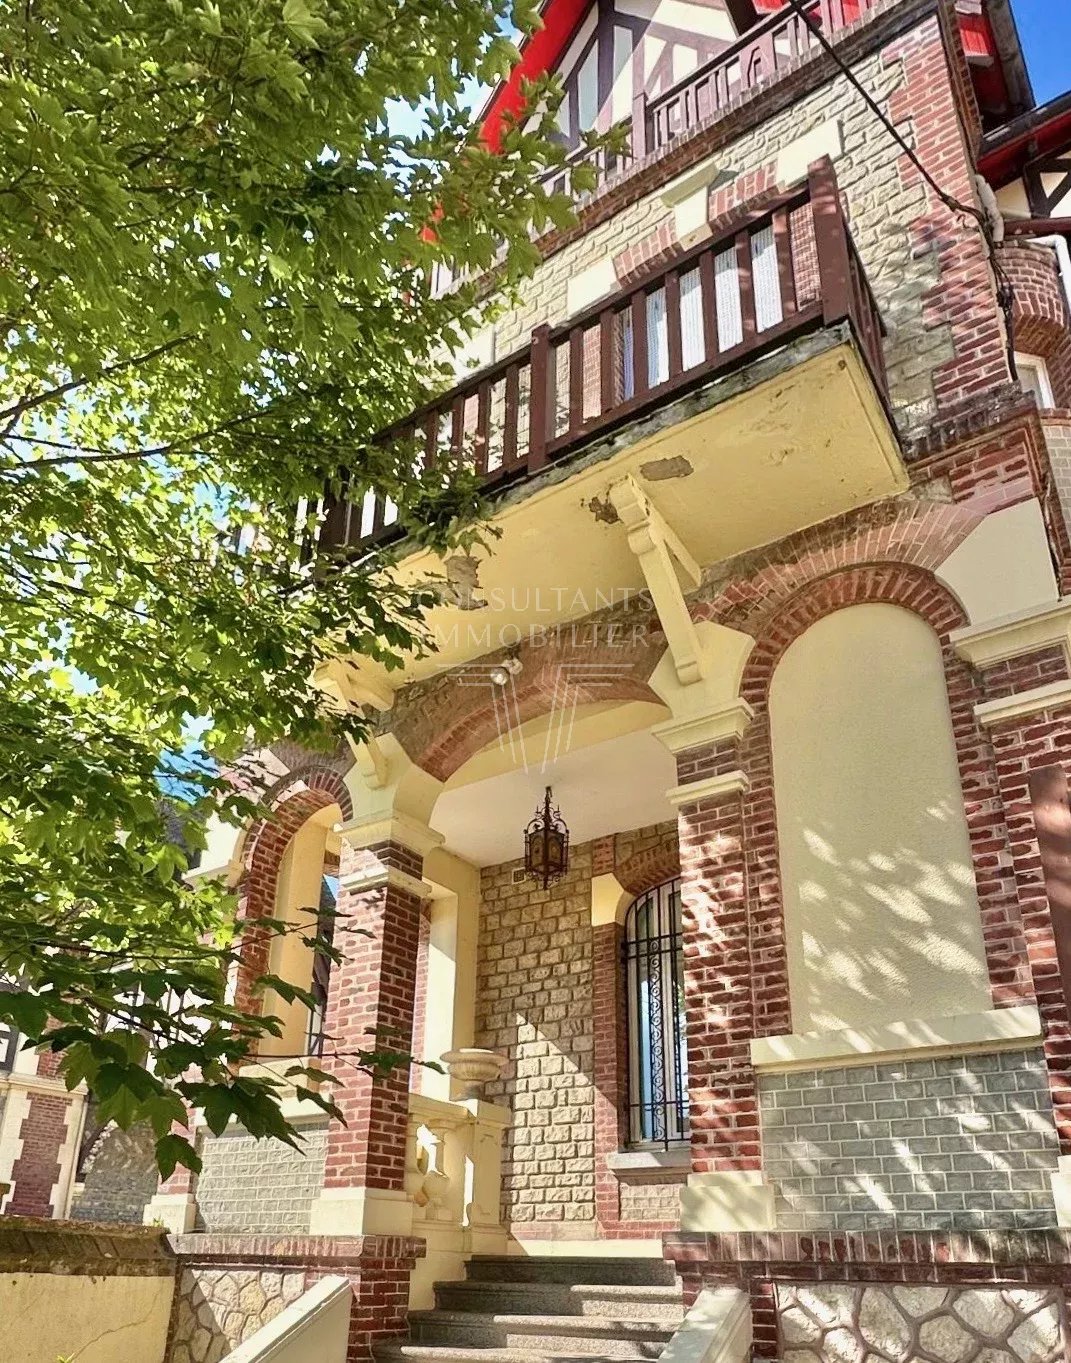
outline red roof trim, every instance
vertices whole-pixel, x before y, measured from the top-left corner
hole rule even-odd
[[[481,136],[486,145],[496,152],[500,147],[504,121],[508,116],[517,114],[523,107],[522,82],[534,80],[553,68],[561,58],[590,5],[598,0],[550,0],[541,17],[543,26],[522,45],[520,60],[507,79],[498,86],[487,105],[482,119]]]
[[[979,170],[993,186],[1000,187],[1016,177],[1026,162],[1053,151],[1058,151],[1071,144],[1071,108],[1062,107],[1045,118],[1043,111],[1033,111],[1034,117],[1028,115],[1017,121],[1023,124],[1022,130],[989,149],[983,148],[978,164]],[[1068,97],[1064,96],[1057,103],[1064,106]],[[990,136],[998,137],[999,132]]]

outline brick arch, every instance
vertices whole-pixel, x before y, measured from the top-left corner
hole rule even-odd
[[[950,667],[966,670],[953,653],[948,639],[951,631],[969,623],[966,613],[956,597],[930,572],[907,563],[855,566],[812,579],[781,601],[777,613],[767,621],[767,627],[748,658],[741,684],[741,694],[752,704],[766,705],[771,681],[777,665],[789,645],[820,619],[841,609],[858,604],[894,604],[922,617],[939,637],[945,657],[946,677]]]
[[[809,590],[814,583],[850,569],[869,571],[883,567],[922,571],[932,581],[932,573],[991,512],[1034,495],[1029,484],[1021,480],[979,493],[961,502],[921,499],[912,495],[886,501],[794,535],[773,549],[760,551],[729,563],[726,583],[695,609],[696,618],[711,620],[759,637],[771,630],[793,598]]]
[[[530,658],[519,676],[504,688],[493,685],[485,668],[451,678],[453,685],[432,695],[416,720],[412,712],[400,716],[394,733],[417,765],[444,782],[468,760],[504,732],[554,710],[555,706],[614,701],[646,701],[663,704],[646,680],[664,649],[664,643],[652,641],[641,659],[615,661],[610,650],[600,659],[593,650],[577,650],[573,660],[556,653],[535,667]]]
[[[951,646],[950,633],[967,621],[962,605],[929,571],[901,562],[847,568],[810,581],[781,603],[757,641],[745,669],[740,693],[754,707],[754,719],[741,743],[740,762],[751,782],[744,809],[745,859],[753,949],[754,990],[757,1004],[755,1035],[774,1035],[792,1031],[768,701],[773,674],[786,649],[812,625],[840,609],[863,604],[892,604],[922,617],[936,633],[941,648],[949,706],[994,1006],[1013,1006],[1030,1000],[1031,989],[1009,851],[995,844],[1007,839],[994,825],[994,811],[1000,808],[997,772],[991,741],[975,720],[974,707],[983,697],[979,682]]]
[[[665,842],[659,845],[639,851],[615,867],[615,875],[622,887],[635,899],[645,892],[680,876],[680,858],[679,845]]]
[[[344,819],[352,817],[352,799],[340,774],[328,767],[310,765],[296,771],[291,771],[264,797],[269,813],[254,823],[246,838],[243,859],[243,872],[239,886],[239,916],[247,925],[243,933],[242,965],[236,987],[236,1006],[249,1009],[253,1003],[253,982],[267,971],[272,937],[270,933],[256,927],[256,920],[274,914],[279,872],[288,844],[300,828],[316,813],[334,804],[339,805]]]

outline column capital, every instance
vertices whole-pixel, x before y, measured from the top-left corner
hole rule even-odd
[[[652,726],[651,732],[674,754],[696,747],[731,741],[735,742],[742,738],[755,715],[751,705],[740,696],[721,705],[693,714],[677,716]]]
[[[743,770],[736,769],[694,782],[677,786],[667,791],[666,798],[675,807],[705,801],[727,799],[744,794],[750,789],[750,779]]]
[[[359,817],[337,826],[337,831],[342,839],[352,848],[360,850],[384,843],[394,843],[406,848],[422,858],[446,841],[443,835],[420,821],[400,812],[387,814],[377,813]]]

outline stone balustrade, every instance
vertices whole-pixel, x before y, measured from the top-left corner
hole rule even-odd
[[[427,1251],[413,1275],[410,1304],[416,1310],[433,1305],[432,1283],[463,1278],[463,1265],[468,1255],[502,1253],[506,1245],[506,1230],[501,1218],[502,1140],[511,1118],[508,1109],[474,1098],[449,1102],[412,1092],[409,1097],[405,1187],[414,1204],[413,1235],[426,1240]]]

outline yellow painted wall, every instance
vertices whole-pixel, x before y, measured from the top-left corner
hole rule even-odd
[[[300,927],[301,931],[273,938],[270,955],[270,972],[299,987],[308,988],[312,980],[314,953],[301,939],[315,932],[316,915],[306,911],[319,905],[326,850],[330,847],[337,849],[337,836],[332,830],[341,817],[339,806],[333,805],[315,814],[295,834],[284,853],[277,882],[275,915],[279,919]],[[300,1056],[305,1051],[309,1010],[300,1000],[287,1004],[270,990],[265,998],[265,1012],[279,1017],[283,1023],[283,1034],[276,1038],[265,1038],[260,1045],[261,1056]]]
[[[425,877],[434,887],[429,909],[430,925],[424,1028],[425,1054],[417,1059],[437,1061],[445,1051],[473,1045],[476,978],[476,950],[480,901],[480,870],[444,849],[436,848],[429,853],[425,862]],[[418,1087],[422,1093],[444,1099],[451,1097],[449,1078],[428,1069],[420,1072]]]
[[[170,1276],[136,1277],[98,1277],[44,1273],[6,1273],[0,1276],[0,1319],[3,1323],[0,1356],[7,1363],[55,1363],[62,1358],[70,1358],[79,1363],[162,1363],[174,1282]]]
[[[938,639],[923,620],[893,605],[871,604],[847,608],[819,621],[789,647],[774,676],[770,700],[775,785],[786,920],[793,1029],[795,1033],[983,1010],[991,1006],[974,881]]]

